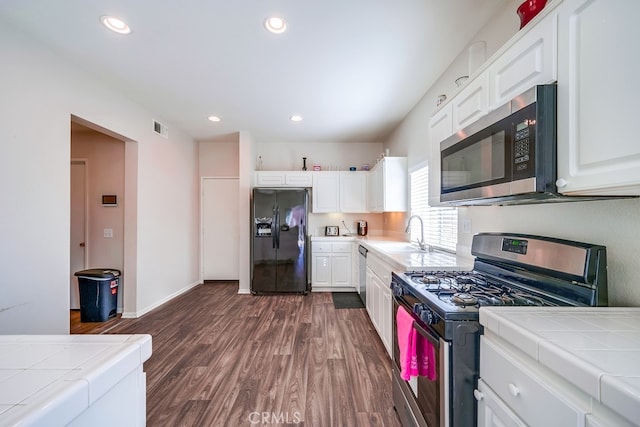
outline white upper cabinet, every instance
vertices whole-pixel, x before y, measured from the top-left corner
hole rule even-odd
[[[367,172],[353,172],[341,172],[340,175],[339,190],[340,212],[351,213],[363,213],[368,211],[367,206]]]
[[[255,187],[312,187],[312,172],[304,171],[255,171]]]
[[[374,167],[369,175],[369,211],[376,212],[407,211],[408,174],[406,157],[386,157],[379,161]]]
[[[339,212],[339,172],[322,172],[322,173],[313,173],[312,202],[312,209],[314,213],[322,213]]]
[[[562,193],[576,195],[640,195],[640,142],[632,126],[640,115],[637,80],[640,75],[640,60],[636,54],[640,37],[640,27],[636,19],[640,14],[640,2],[625,0],[565,0],[560,8],[558,64],[558,187]]]
[[[552,83],[557,80],[557,37],[558,17],[556,11],[551,11],[542,20],[523,29],[523,35],[501,55],[494,62],[488,69],[489,87],[489,109],[494,110],[502,105],[536,85]]]
[[[483,73],[472,81],[460,92],[459,92],[451,102],[452,108],[453,132],[455,132],[466,127],[487,114],[489,110],[488,97],[488,77],[487,73]]]
[[[367,212],[367,172],[350,172],[314,172],[313,177],[312,202],[312,208],[314,213],[329,213],[334,212],[357,213],[362,213]]]
[[[441,205],[440,198],[441,176],[440,175],[441,166],[440,161],[440,143],[454,132],[451,131],[453,127],[452,120],[452,106],[450,103],[445,105],[433,115],[430,122],[429,145],[430,152],[428,165],[429,177],[429,206],[437,206]]]

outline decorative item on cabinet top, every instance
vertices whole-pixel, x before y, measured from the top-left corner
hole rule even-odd
[[[521,21],[520,30],[529,22],[543,9],[546,4],[547,0],[526,0],[517,8],[517,13]]]

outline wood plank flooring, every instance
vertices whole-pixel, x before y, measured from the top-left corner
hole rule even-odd
[[[338,426],[400,426],[392,401],[391,388],[391,362],[364,309],[334,309],[331,293],[311,293],[305,296],[299,295],[255,296],[237,294],[237,283],[203,284],[138,319],[111,319],[105,333],[147,333],[153,336],[153,355],[143,366],[147,374],[147,425],[152,426],[240,426],[263,425]]]

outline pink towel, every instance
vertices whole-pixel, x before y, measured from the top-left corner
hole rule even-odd
[[[400,364],[401,370],[400,375],[403,380],[409,380],[411,376],[411,371],[410,373],[412,359],[415,358],[415,338],[416,332],[413,326],[413,317],[402,307],[398,307],[396,316],[398,343],[400,355]]]
[[[419,334],[413,326],[413,318],[403,307],[399,307],[396,316],[398,343],[400,352],[401,378],[407,381],[411,378],[419,375],[424,376],[433,381],[437,378],[435,362],[435,348],[430,342]]]

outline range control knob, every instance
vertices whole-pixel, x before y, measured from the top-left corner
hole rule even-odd
[[[397,283],[393,282],[392,282],[391,286],[392,294],[395,296],[400,297],[404,295],[404,292],[401,285]]]
[[[430,309],[423,304],[416,304],[414,307],[414,312],[425,324],[430,325],[435,323],[435,317],[431,309]]]

